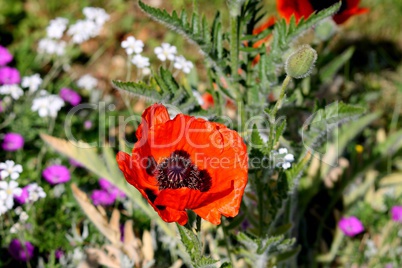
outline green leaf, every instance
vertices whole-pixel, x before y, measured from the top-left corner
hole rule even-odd
[[[342,102],[335,102],[322,109],[318,110],[318,111],[307,119],[303,126],[301,133],[305,150],[313,152],[322,144],[327,141],[327,135],[340,126],[340,124],[353,120],[357,118],[364,113],[365,109],[361,107],[346,104]]]
[[[332,80],[332,79],[342,66],[349,61],[353,54],[355,50],[355,48],[354,47],[350,47],[345,51],[341,54],[336,57],[329,63],[320,69],[319,73],[320,79],[324,82],[328,82]]]
[[[399,130],[388,137],[385,141],[378,145],[376,147],[374,151],[382,156],[389,156],[394,154],[399,150],[402,148],[402,130]]]
[[[371,113],[369,114],[361,117],[356,120],[347,123],[343,125],[340,129],[337,141],[337,146],[338,153],[337,157],[338,157],[342,154],[348,143],[352,140],[360,133],[369,125],[374,121],[378,119],[381,115],[380,113]]]
[[[293,40],[295,38],[299,36],[304,32],[314,26],[321,21],[333,15],[340,9],[341,5],[341,1],[339,1],[339,2],[335,4],[328,8],[322,10],[315,14],[312,14],[307,20],[301,19],[298,23],[296,28],[295,24],[296,24],[295,20],[291,20],[290,27],[289,25],[289,30],[292,30],[288,35],[286,39],[289,42]]]
[[[252,146],[254,146],[261,147],[264,143],[258,131],[258,129],[256,125],[254,123],[253,128],[253,130],[251,136],[251,140]]]
[[[126,91],[136,96],[145,98],[146,99],[153,102],[161,102],[167,97],[159,93],[156,89],[156,85],[148,85],[141,81],[139,82],[126,82],[114,80],[112,83],[115,88]]]
[[[190,24],[186,23],[187,14],[182,12],[180,19],[174,11],[171,16],[166,10],[160,10],[147,5],[141,1],[139,1],[140,8],[152,18],[166,25],[175,31],[194,41],[195,43],[199,45],[202,51],[212,59],[216,58],[212,53],[212,47],[210,44],[210,40],[204,40],[204,35],[205,34],[201,33],[199,17],[196,13],[193,13],[191,19],[192,23]]]
[[[212,267],[211,265],[215,264],[218,261],[202,255],[202,246],[198,238],[193,231],[186,228],[178,224],[177,223],[177,228],[178,228],[181,239],[187,251],[190,256],[192,263],[193,267],[201,268]]]

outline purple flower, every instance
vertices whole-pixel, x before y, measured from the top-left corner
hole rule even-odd
[[[7,64],[12,61],[13,57],[12,54],[9,53],[8,49],[2,46],[0,46],[0,66],[3,66]]]
[[[86,130],[90,130],[88,129],[92,128],[92,122],[90,120],[86,120],[84,123],[84,127]]]
[[[338,224],[339,228],[343,231],[344,234],[351,237],[356,235],[364,231],[364,227],[360,220],[356,217],[354,216],[350,216],[352,217],[344,217],[340,220]]]
[[[8,133],[4,135],[4,139],[2,145],[3,150],[8,151],[14,151],[18,150],[22,148],[24,144],[24,139],[21,134],[15,133]]]
[[[60,249],[56,249],[58,250],[55,250],[55,258],[58,259],[60,259],[63,255],[64,257],[64,251]]]
[[[94,190],[90,196],[92,200],[94,205],[110,205],[114,203],[116,199],[116,195],[104,190]]]
[[[34,251],[34,247],[31,243],[27,241],[26,241],[23,246],[22,244],[18,239],[14,239],[10,242],[8,250],[11,256],[15,259],[21,261],[29,261],[33,256]]]
[[[402,206],[393,206],[391,209],[392,220],[396,222],[402,223]]]
[[[20,83],[20,75],[18,70],[14,68],[6,66],[7,67],[4,67],[0,68],[0,84],[16,84]]]
[[[119,190],[119,189],[107,180],[103,178],[100,178],[99,180],[99,184],[102,189],[114,195],[119,198],[125,198],[126,196],[123,191]]]
[[[66,167],[62,165],[54,165],[47,167],[42,173],[42,175],[46,181],[53,185],[58,184],[64,183],[70,180],[70,173],[67,167]]]
[[[22,205],[23,204],[27,203],[29,200],[29,189],[30,185],[26,185],[26,186],[22,188],[22,191],[20,195],[18,196],[14,195],[14,199],[20,204]]]
[[[75,167],[84,167],[82,164],[74,159],[70,158],[72,159],[69,159],[70,166],[71,165]]]
[[[77,105],[81,102],[81,97],[78,93],[71,89],[67,88],[62,88],[59,94],[62,99],[67,102],[74,106]]]

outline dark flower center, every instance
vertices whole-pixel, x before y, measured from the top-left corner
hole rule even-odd
[[[338,0],[309,0],[309,1],[312,6],[314,10],[320,11],[324,9],[328,8],[338,2],[340,1]],[[337,12],[339,13],[343,12],[347,7],[347,0],[343,0],[339,11]]]
[[[158,185],[160,190],[167,189],[177,189],[185,187],[203,192],[208,191],[211,187],[211,178],[209,174],[206,170],[201,170],[194,164],[192,162],[188,153],[182,150],[176,150],[167,158],[158,164],[157,164],[152,156],[148,158],[147,174],[157,177]]]

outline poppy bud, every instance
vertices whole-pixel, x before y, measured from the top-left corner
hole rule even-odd
[[[308,45],[304,45],[299,47],[296,51],[291,54],[286,61],[285,66],[285,70],[288,75],[293,78],[297,78],[297,79],[306,77],[310,74],[315,62],[317,58],[317,54],[315,50]]]

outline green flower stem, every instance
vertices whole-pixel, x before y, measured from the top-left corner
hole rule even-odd
[[[129,101],[130,96],[128,92],[125,92],[121,91],[122,99],[124,103],[130,114],[130,116],[135,116],[134,112],[130,104],[130,99]],[[127,59],[127,71],[125,80],[130,82],[132,70],[132,64],[130,60],[130,56],[128,54]]]
[[[196,217],[196,230],[197,236],[199,240],[200,242],[201,240],[201,229],[202,219],[198,214]]]
[[[276,117],[276,114],[278,110],[282,104],[282,102],[285,97],[286,88],[291,80],[291,76],[286,76],[285,80],[283,81],[279,98],[275,105],[269,114],[268,113],[269,119],[269,127],[270,129],[269,134],[269,138],[268,151],[272,151],[274,146],[275,146],[274,141],[274,129]]]
[[[40,181],[41,176],[39,175],[42,167],[42,161],[45,154],[47,150],[47,146],[42,146],[42,147],[38,155],[37,162],[37,168],[36,173],[38,174],[37,179],[38,184]],[[48,125],[48,129],[46,134],[51,135],[52,135],[54,129],[55,123],[56,118],[51,117],[49,120]]]
[[[58,59],[57,59],[55,63],[54,63],[46,76],[43,80],[41,87],[42,88],[46,88],[50,81],[58,75],[61,70],[62,65],[62,61]]]
[[[127,71],[125,80],[128,81],[131,79],[132,65],[131,60],[130,62],[130,57],[128,54],[127,59]]]
[[[276,103],[272,111],[272,116],[274,119],[275,121],[275,117],[278,110],[282,104],[282,102],[285,96],[285,92],[288,85],[291,80],[291,78],[290,76],[286,76],[285,80],[283,82],[281,89],[280,95],[277,102]]]
[[[232,268],[234,264],[233,257],[230,250],[230,242],[229,238],[228,231],[225,226],[224,223],[221,223],[222,230],[224,235],[224,240],[225,246],[229,260],[232,265]]]
[[[231,29],[230,34],[230,49],[231,65],[232,77],[237,77],[238,62],[239,50],[239,21],[237,16],[233,16],[230,20],[230,25]]]

